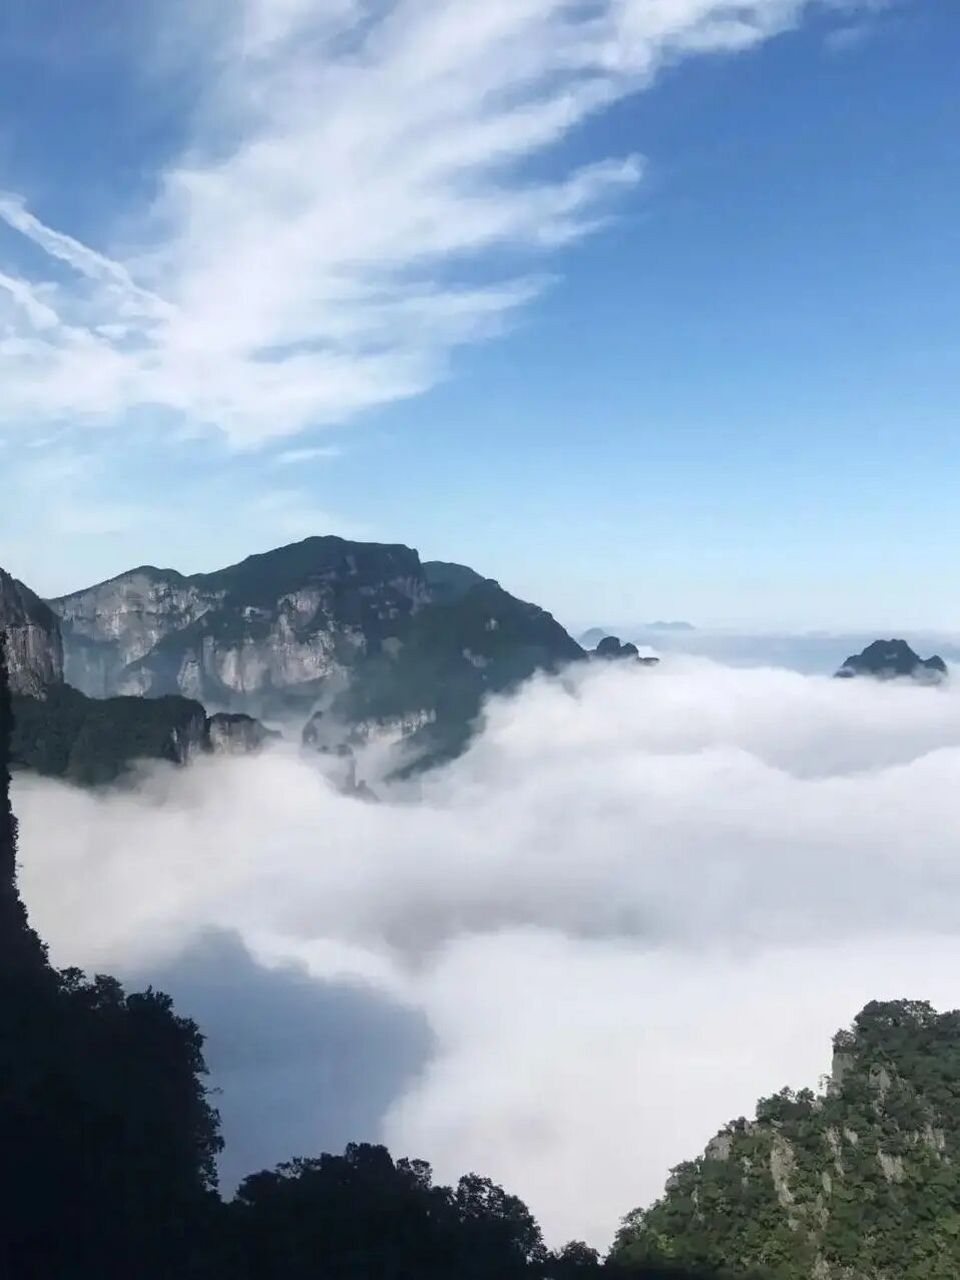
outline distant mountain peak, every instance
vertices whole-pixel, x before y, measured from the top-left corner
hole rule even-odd
[[[858,654],[849,656],[836,673],[838,678],[851,678],[865,675],[880,679],[910,678],[927,683],[937,683],[948,675],[947,665],[938,654],[923,660],[904,639],[875,640]]]
[[[592,650],[607,637],[613,633],[611,627],[594,627],[590,628],[579,636],[579,642],[582,647],[587,650]]]
[[[659,658],[652,656],[641,656],[636,645],[630,642],[622,643],[618,637],[613,635],[607,635],[600,640],[589,656],[595,659],[603,661],[631,660],[646,666],[654,666],[659,664]]]

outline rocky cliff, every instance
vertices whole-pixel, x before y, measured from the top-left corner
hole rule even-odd
[[[189,576],[145,566],[49,603],[62,619],[68,680],[91,696],[180,694],[221,710],[278,718],[293,716],[303,721],[318,708],[353,734],[396,725],[403,737],[412,725],[452,749],[463,739],[485,692],[501,690],[538,671],[583,658],[583,651],[548,613],[513,597],[466,566],[421,560],[409,547],[317,537],[250,558],[214,573]]]
[[[207,748],[216,755],[238,755],[255,754],[272,742],[280,741],[282,736],[279,732],[268,729],[256,719],[242,713],[221,713],[213,714],[206,722]]]
[[[315,538],[246,560],[219,572],[185,577],[175,571],[141,567],[93,587],[49,602],[63,620],[67,680],[91,696],[180,693],[226,709],[248,710],[252,704],[283,710],[287,690],[308,698],[370,650],[410,611],[429,597],[419,558],[407,548],[343,542],[335,538]]]
[[[22,583],[0,568],[0,631],[6,632],[6,649],[10,686],[13,693],[41,696],[47,687],[58,684],[63,680],[63,653],[58,618],[51,608]]]
[[[945,1280],[960,1275],[960,1012],[939,1014],[923,1001],[872,1002],[834,1040],[833,1070],[824,1093],[785,1090],[758,1103],[755,1119],[733,1121],[709,1143],[703,1156],[675,1168],[662,1200],[627,1217],[614,1248],[614,1259],[625,1264],[669,1260],[719,1268],[726,1276],[763,1275],[775,1280]]]

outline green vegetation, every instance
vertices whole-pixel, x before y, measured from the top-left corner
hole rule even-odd
[[[613,1256],[623,1264],[665,1259],[708,1265],[738,1277],[752,1271],[777,1280],[945,1280],[960,1274],[960,1013],[939,1014],[924,1002],[898,1001],[867,1004],[850,1029],[835,1036],[833,1076],[824,1095],[786,1089],[758,1103],[755,1121],[735,1120],[713,1139],[702,1158],[676,1167],[660,1202],[627,1216],[617,1240]]]
[[[316,536],[264,553],[250,556],[236,565],[207,574],[198,574],[181,580],[222,596],[225,606],[275,608],[278,598],[318,583],[337,582],[353,593],[359,588],[405,578],[414,579],[421,575],[418,553],[402,545],[353,542],[333,536]]]
[[[453,603],[467,593],[472,587],[486,581],[483,577],[470,567],[451,562],[429,561],[422,564],[423,576],[429,588],[434,602],[444,604]]]
[[[333,537],[315,537],[262,554],[216,572],[188,577],[147,567],[53,603],[65,613],[64,631],[70,680],[91,694],[135,688],[155,696],[188,690],[209,704],[266,717],[307,717],[318,707],[361,737],[372,722],[401,721],[410,726],[428,725],[412,745],[424,762],[455,753],[467,742],[485,694],[507,689],[539,670],[552,670],[585,654],[549,614],[515,598],[465,565],[421,561],[416,551],[400,545],[352,542]],[[150,645],[144,653],[142,623],[148,615]]]
[[[207,719],[201,705],[178,695],[152,699],[121,697],[102,700],[89,698],[64,683],[48,687],[43,698],[15,696],[13,700],[14,724],[11,749],[12,763],[83,785],[107,784],[117,779],[138,759],[157,759],[181,763],[192,749],[204,746]]]
[[[421,761],[430,763],[455,754],[467,743],[485,695],[509,690],[538,671],[555,671],[568,662],[583,660],[583,652],[549,613],[509,595],[495,581],[480,579],[468,587],[462,577],[457,581],[467,589],[447,603],[428,604],[406,619],[398,631],[399,644],[394,651],[385,646],[356,666],[351,684],[334,706],[335,713],[350,723],[408,717],[425,712],[432,718],[411,740],[411,748],[423,751]]]

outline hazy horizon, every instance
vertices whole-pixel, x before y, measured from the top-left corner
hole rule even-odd
[[[620,621],[609,622],[611,614],[597,615],[586,613],[583,607],[565,617],[545,599],[532,595],[527,599],[552,613],[575,639],[597,627],[622,638],[660,644],[669,651],[701,653],[700,643],[708,637],[756,639],[790,638],[807,641],[828,640],[851,641],[896,637],[919,643],[960,643],[960,619],[956,625],[936,625],[923,621],[909,621],[907,616],[888,615],[886,621],[852,620],[845,614],[832,621],[816,623],[801,618],[792,623],[735,616],[697,618],[688,611],[657,608],[657,601],[627,622],[619,612]],[[0,565],[46,600],[89,587],[145,565],[179,572],[185,575],[214,572],[251,556],[274,550],[283,543],[260,545],[238,554],[235,559],[216,562],[194,556],[178,562],[163,554],[140,560],[116,560],[115,565],[100,578],[79,580],[56,575],[33,580],[22,572],[15,559]],[[505,589],[521,596],[509,574],[499,575],[481,563],[468,565],[486,577],[497,579]],[[423,561],[456,561],[451,555],[415,547]],[[659,621],[687,623],[691,632],[675,632],[652,625]],[[326,536],[326,531],[303,536]],[[378,539],[352,538],[361,541],[382,541]],[[393,541],[407,545],[401,537]]]

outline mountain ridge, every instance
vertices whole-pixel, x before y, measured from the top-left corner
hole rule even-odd
[[[354,729],[391,734],[417,720],[417,744],[445,752],[465,741],[485,694],[510,688],[538,670],[553,670],[584,658],[584,652],[547,611],[510,595],[495,581],[454,562],[421,561],[417,551],[398,543],[366,543],[319,535],[247,557],[220,570],[191,575],[144,565],[48,602],[61,619],[67,680],[91,697],[179,695],[194,698],[210,708],[279,720],[294,716],[302,723],[318,710]]]
[[[859,676],[867,676],[882,680],[911,678],[919,682],[936,683],[948,676],[948,667],[938,653],[923,660],[904,639],[875,640],[858,654],[850,655],[835,674],[839,678],[855,678]]]

